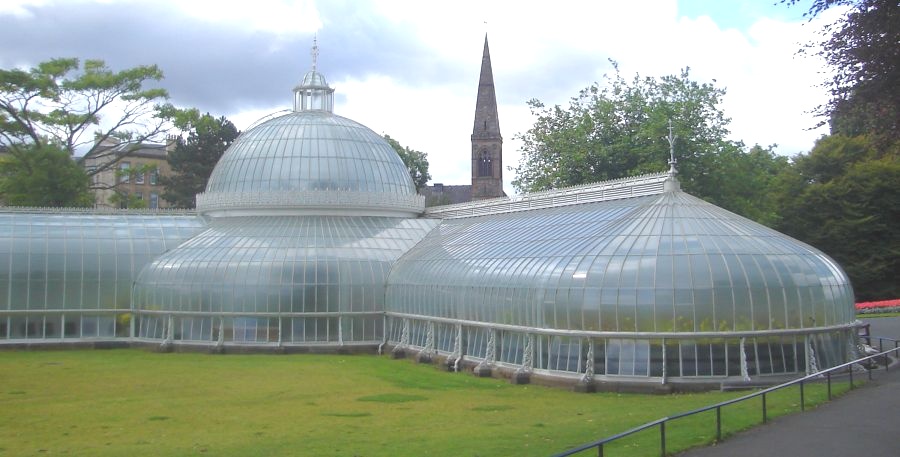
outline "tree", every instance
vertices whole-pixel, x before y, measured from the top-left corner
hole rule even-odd
[[[215,118],[208,113],[200,116],[196,110],[183,111],[181,118],[175,120],[175,125],[189,132],[186,140],[179,138],[174,149],[168,156],[168,162],[173,172],[172,176],[160,178],[160,183],[166,187],[162,197],[177,207],[190,208],[195,207],[195,195],[203,192],[214,168],[223,154],[240,133],[233,124],[224,117]]]
[[[89,189],[90,179],[82,168],[74,162],[67,152],[53,145],[46,144],[39,146],[34,144],[16,148],[0,160],[0,200],[11,206],[54,207],[85,207],[94,205],[94,198]]]
[[[169,96],[164,89],[144,86],[164,78],[157,66],[140,66],[116,72],[109,70],[102,60],[85,60],[82,66],[77,58],[59,58],[43,62],[27,71],[19,69],[0,70],[0,143],[11,152],[41,151],[46,145],[53,145],[74,156],[81,152],[96,158],[106,159],[103,165],[87,172],[93,175],[116,165],[117,160],[128,153],[127,144],[138,144],[156,137],[166,130],[166,113],[173,109],[170,104],[158,104]]]
[[[669,159],[669,145],[666,139],[670,122],[677,138],[675,145],[680,180],[685,190],[720,206],[763,221],[773,218],[765,187],[759,187],[778,174],[777,169],[787,165],[786,159],[779,159],[769,150],[757,147],[746,153],[742,143],[727,140],[729,120],[720,107],[725,90],[706,83],[699,83],[690,79],[689,68],[679,74],[655,78],[635,76],[631,83],[623,79],[614,61],[615,75],[605,79],[605,84],[594,83],[571,100],[567,110],[557,105],[549,109],[537,99],[528,102],[537,119],[533,127],[518,137],[523,141],[522,155],[513,184],[519,191],[536,191],[663,171]]]
[[[117,206],[122,209],[144,209],[148,207],[146,200],[139,198],[135,195],[124,192],[118,191],[109,198],[109,203]]]
[[[418,191],[424,187],[431,178],[428,170],[429,164],[427,158],[427,153],[410,149],[409,147],[404,147],[396,140],[385,134],[384,137],[397,153],[407,168],[411,178],[417,190]]]
[[[859,301],[900,297],[900,233],[897,229],[900,215],[900,161],[894,156],[879,153],[877,148],[869,138],[832,135],[820,139],[809,154],[794,157],[794,167],[784,170],[775,189],[781,217],[775,228],[821,249],[836,260],[844,267],[854,286]]]
[[[824,85],[830,90],[831,100],[818,108],[819,114],[829,117],[832,133],[853,136],[867,134],[878,149],[895,148],[900,134],[900,37],[900,11],[896,0],[815,0],[805,16],[811,19],[834,7],[847,7],[846,12],[835,23],[825,26],[821,32],[821,41],[808,45],[806,49],[816,49],[815,53],[823,58],[832,71]],[[781,0],[792,6],[800,0]]]
[[[771,189],[778,183],[778,179],[782,172],[790,167],[789,158],[775,154],[773,145],[765,148],[755,144],[748,151],[729,149],[711,158],[714,164],[709,176],[705,177],[713,186],[713,194],[703,196],[706,200],[768,226],[773,226],[779,219],[779,207]]]

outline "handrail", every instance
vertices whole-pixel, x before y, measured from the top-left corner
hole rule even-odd
[[[900,354],[900,340],[884,337],[868,337],[870,342],[872,338],[879,340],[879,347],[883,349],[884,341],[894,342],[894,349],[882,350],[875,354],[864,357],[768,388],[740,397],[693,410],[664,417],[632,428],[614,435],[576,447],[555,455],[552,457],[564,457],[573,455],[587,450],[596,449],[599,456],[603,457],[603,449],[604,445],[611,442],[654,427],[660,427],[660,456],[665,457],[666,453],[666,441],[665,426],[667,422],[705,412],[716,410],[716,442],[721,441],[721,408],[730,405],[758,397],[762,397],[762,407],[763,423],[767,422],[766,398],[767,394],[795,385],[800,384],[800,401],[801,411],[805,410],[804,386],[805,382],[815,378],[821,379],[824,374],[827,379],[828,400],[832,400],[831,385],[831,373],[849,367],[850,388],[853,389],[853,365],[881,357],[885,359],[885,371],[889,370],[888,354],[894,352]],[[872,367],[866,367],[870,380],[872,375]]]

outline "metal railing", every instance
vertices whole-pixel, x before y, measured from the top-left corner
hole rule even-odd
[[[608,437],[567,450],[553,456],[558,457],[571,456],[588,450],[595,449],[599,457],[604,457],[604,446],[612,442],[652,428],[659,428],[660,456],[666,457],[666,426],[668,422],[706,412],[715,410],[716,418],[716,442],[720,442],[722,438],[722,428],[721,409],[726,406],[761,397],[761,405],[762,423],[766,423],[768,418],[766,396],[770,393],[799,384],[800,404],[801,411],[805,410],[805,398],[804,385],[810,381],[821,382],[822,376],[826,379],[828,400],[832,400],[832,373],[846,369],[849,377],[849,388],[854,389],[853,366],[859,364],[865,368],[867,372],[868,380],[872,379],[873,366],[871,362],[878,358],[882,359],[885,371],[889,370],[889,353],[900,354],[900,341],[895,339],[882,337],[864,336],[870,346],[873,339],[878,340],[879,351],[875,354],[864,357],[775,386],[758,391],[754,393],[701,408],[658,419]],[[892,342],[894,347],[884,351],[884,341]]]
[[[605,201],[664,193],[665,187],[664,183],[669,177],[668,173],[658,173],[618,179],[520,195],[509,198],[505,197],[447,205],[436,206],[425,209],[425,216],[448,219],[531,210],[536,209]]]

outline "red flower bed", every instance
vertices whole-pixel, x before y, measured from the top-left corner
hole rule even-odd
[[[856,303],[855,307],[857,312],[862,314],[873,313],[900,312],[900,298],[891,300]]]

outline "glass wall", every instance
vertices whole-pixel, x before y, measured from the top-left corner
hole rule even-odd
[[[421,351],[431,351],[448,357],[450,362],[460,357],[471,362],[488,362],[513,369],[525,369],[546,375],[584,375],[589,372],[598,380],[642,380],[657,382],[661,379],[724,378],[748,379],[762,376],[789,375],[812,373],[824,367],[835,366],[857,357],[855,329],[849,328],[812,332],[808,334],[778,334],[754,337],[727,336],[715,337],[656,336],[650,339],[639,334],[610,337],[564,334],[545,329],[540,333],[462,323],[456,324],[406,316],[388,318],[388,339],[395,345],[402,344],[405,325],[408,330],[406,347]]]
[[[434,220],[366,217],[315,216],[222,217],[212,220],[206,231],[153,262],[140,276],[135,285],[135,308],[140,316],[139,336],[144,338],[218,342],[301,344],[314,343],[381,342],[383,333],[384,287],[392,264],[439,222]]]
[[[115,337],[130,336],[130,316],[132,284],[139,271],[161,253],[173,248],[202,230],[205,224],[201,218],[191,214],[117,213],[58,212],[0,212],[0,340]]]
[[[597,335],[616,332],[626,339],[604,339],[602,349],[614,372],[644,373],[657,368],[645,363],[662,350],[657,341],[636,341],[627,334],[697,334],[721,336],[760,333],[778,335],[794,329],[841,330],[855,321],[853,294],[849,281],[834,261],[810,246],[686,194],[673,191],[659,195],[557,208],[445,220],[393,268],[387,290],[387,312],[400,315],[443,318],[451,321],[493,323],[499,328],[514,327]],[[721,375],[724,365],[701,361],[733,357],[726,350],[732,342],[718,344],[681,342],[675,353],[696,354],[697,363],[679,367],[679,376]],[[781,345],[753,343],[754,350],[761,350],[759,370],[795,371],[796,349],[783,356]],[[545,340],[548,367],[571,367],[571,340]],[[844,361],[847,351],[837,351],[828,363]]]

